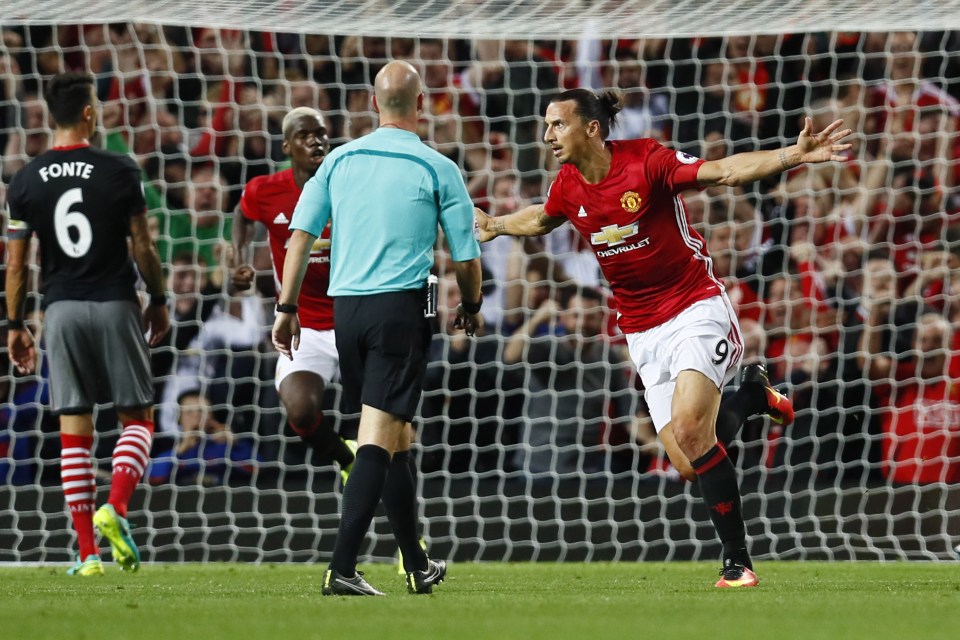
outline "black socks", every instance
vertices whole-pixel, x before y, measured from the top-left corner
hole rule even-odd
[[[329,456],[338,463],[340,467],[344,468],[352,464],[355,458],[354,454],[334,430],[323,425],[322,418],[310,429],[302,429],[290,422],[291,427],[296,434],[318,454],[322,456]]]
[[[427,569],[427,557],[419,543],[418,527],[419,511],[417,501],[417,487],[411,468],[412,458],[409,451],[395,452],[392,459],[386,484],[381,498],[403,558],[404,568],[407,572],[417,570],[422,571]]]
[[[721,401],[720,407],[716,423],[716,434],[719,441],[727,447],[734,440],[748,417],[766,412],[768,408],[765,388],[760,383],[754,382],[743,383],[736,392]]]
[[[391,465],[389,453],[384,449],[375,445],[364,445],[358,449],[353,467],[343,492],[341,519],[330,567],[342,575],[348,577],[355,575],[357,558],[361,545],[373,518],[376,507],[384,492],[384,487]]]
[[[718,443],[702,456],[691,463],[698,477],[698,486],[709,511],[710,516],[723,546],[723,558],[731,558],[749,568],[753,567],[746,549],[745,538],[745,527],[742,514],[741,499],[735,470],[722,444]]]

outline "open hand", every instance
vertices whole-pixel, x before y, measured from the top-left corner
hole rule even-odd
[[[24,374],[32,374],[36,369],[37,355],[34,338],[28,329],[25,328],[21,329],[8,329],[8,348],[9,356],[15,367],[18,372]]]
[[[843,162],[849,159],[839,153],[852,147],[851,143],[839,143],[853,132],[849,129],[837,131],[843,123],[842,119],[837,119],[817,134],[812,133],[813,123],[812,118],[806,117],[803,131],[799,135],[797,146],[801,156],[801,163],[818,163],[830,161]]]

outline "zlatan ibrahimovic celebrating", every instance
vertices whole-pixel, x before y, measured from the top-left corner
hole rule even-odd
[[[643,382],[651,417],[671,461],[687,478],[698,483],[723,546],[723,566],[717,587],[746,587],[758,585],[747,548],[736,472],[718,435],[735,433],[747,416],[765,412],[780,423],[792,422],[793,410],[789,400],[770,387],[762,366],[747,367],[740,390],[721,405],[720,388],[734,377],[743,353],[739,326],[720,281],[715,276],[702,237],[688,226],[680,191],[714,185],[733,186],[749,183],[808,162],[843,161],[839,153],[850,146],[839,142],[850,130],[839,131],[839,119],[815,135],[809,118],[795,145],[777,150],[743,153],[711,162],[666,149],[654,140],[605,141],[620,109],[620,95],[612,90],[598,95],[582,88],[562,93],[547,107],[545,140],[562,166],[544,205],[533,205],[508,216],[493,218],[476,211],[481,242],[501,235],[540,236],[569,220],[591,246],[617,301],[619,326],[626,335],[632,360]]]

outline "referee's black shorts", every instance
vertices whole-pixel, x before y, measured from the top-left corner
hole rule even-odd
[[[410,422],[414,416],[420,399],[432,334],[428,320],[424,316],[423,289],[359,296],[339,296],[334,299],[335,334],[343,389],[343,411],[356,414],[364,404],[392,414]]]

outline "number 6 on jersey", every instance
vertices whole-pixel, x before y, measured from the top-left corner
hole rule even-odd
[[[92,241],[92,229],[88,218],[82,213],[78,211],[70,211],[70,207],[83,202],[82,190],[78,186],[64,192],[57,202],[54,214],[54,224],[57,241],[64,253],[71,257],[78,258],[83,256],[89,251]],[[76,242],[70,231],[71,227],[76,229]]]

